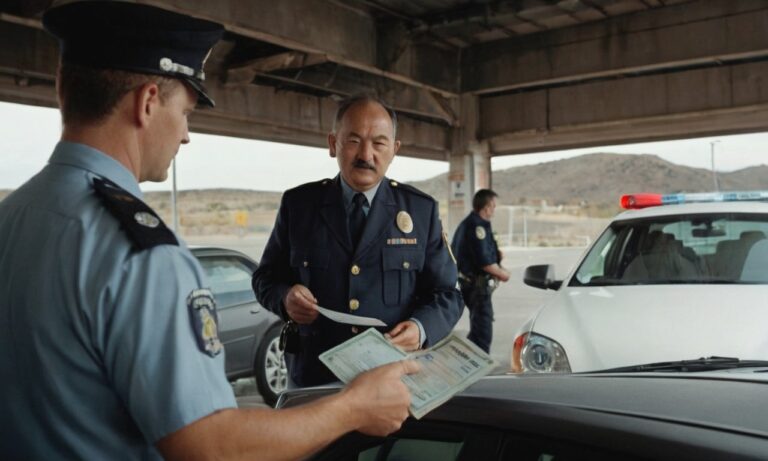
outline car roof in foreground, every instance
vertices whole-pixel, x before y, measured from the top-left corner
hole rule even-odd
[[[451,424],[467,428],[498,430],[535,435],[600,447],[621,447],[620,451],[638,456],[650,456],[655,459],[676,459],[673,450],[684,450],[686,460],[702,456],[708,459],[764,459],[768,453],[768,419],[761,404],[768,390],[768,373],[752,369],[739,372],[586,374],[561,375],[539,374],[492,376],[484,378],[422,418],[421,424]],[[326,387],[288,391],[281,399],[280,406],[288,407],[307,402],[339,389]]]
[[[714,202],[682,204],[655,206],[639,209],[633,209],[622,212],[615,217],[613,221],[621,221],[646,218],[669,216],[693,214],[736,213],[768,214],[768,202],[746,201],[739,202]]]

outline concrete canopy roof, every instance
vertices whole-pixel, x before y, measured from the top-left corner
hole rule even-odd
[[[765,129],[765,124],[749,121],[764,111],[768,90],[754,78],[764,70],[768,47],[768,5],[759,0],[515,0],[291,0],[269,1],[139,0],[145,3],[221,22],[229,31],[206,64],[210,90],[218,104],[215,110],[196,112],[191,124],[196,131],[324,147],[337,99],[358,92],[374,92],[400,111],[404,155],[444,160],[469,138],[489,143],[491,156],[606,143],[671,138],[686,133],[742,132]],[[50,1],[9,0],[0,5],[0,41],[17,44],[0,48],[0,100],[55,106],[53,90],[57,51],[55,42],[40,30],[39,17]]]

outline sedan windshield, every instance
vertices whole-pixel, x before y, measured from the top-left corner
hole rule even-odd
[[[593,286],[659,284],[767,284],[768,279],[768,217],[759,215],[724,213],[720,214],[667,216],[615,222],[602,234],[580,266],[571,282],[570,286]]]

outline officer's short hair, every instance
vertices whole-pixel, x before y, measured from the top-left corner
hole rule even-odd
[[[478,212],[486,206],[496,197],[499,195],[492,190],[488,189],[479,189],[475,194],[472,203],[474,212]]]
[[[339,102],[332,130],[335,134],[337,126],[349,108],[357,103],[370,102],[378,104],[384,108],[390,117],[393,127],[393,138],[396,138],[397,128],[397,116],[395,111],[382,100],[374,95],[366,94],[359,94],[343,99]]]
[[[62,123],[66,126],[95,123],[100,121],[113,112],[122,97],[129,92],[147,83],[152,82],[158,84],[160,101],[164,101],[173,90],[183,85],[180,80],[173,78],[147,74],[143,74],[111,69],[97,69],[63,62],[59,69],[57,88],[62,119]]]

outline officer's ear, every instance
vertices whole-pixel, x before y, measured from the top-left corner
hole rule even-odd
[[[336,135],[333,131],[328,134],[327,140],[329,148],[329,154],[331,158],[335,158],[336,156]]]
[[[398,152],[401,145],[401,144],[400,140],[395,140],[394,145],[394,154],[396,155]]]
[[[158,109],[161,103],[160,96],[160,90],[156,82],[147,82],[135,90],[135,104],[134,111],[136,122],[142,127],[146,127]]]

